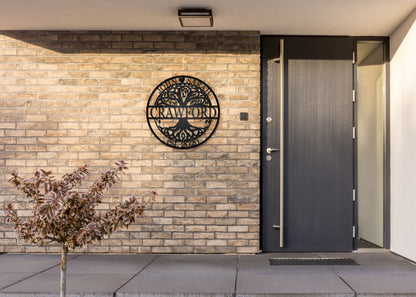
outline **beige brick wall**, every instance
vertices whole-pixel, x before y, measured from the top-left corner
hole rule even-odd
[[[59,176],[81,165],[88,164],[94,178],[114,162],[121,159],[129,163],[129,169],[119,185],[113,189],[103,205],[103,210],[133,195],[141,195],[149,190],[158,192],[157,199],[138,222],[125,231],[120,231],[99,243],[89,246],[81,251],[112,253],[256,253],[259,248],[259,230],[260,69],[259,36],[257,32],[88,32],[14,31],[0,33],[0,208],[13,201],[23,214],[30,214],[29,205],[7,182],[11,172],[18,171],[27,178],[39,168],[47,168]],[[200,146],[186,150],[177,150],[164,145],[153,136],[146,122],[145,109],[150,93],[160,82],[174,75],[190,75],[205,81],[215,92],[220,103],[221,117],[217,130],[207,142]],[[56,246],[38,247],[17,242],[11,226],[5,223],[4,215],[0,213],[0,252],[58,252]],[[249,121],[240,121],[240,112],[249,112]]]

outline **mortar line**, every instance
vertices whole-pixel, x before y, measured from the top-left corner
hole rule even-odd
[[[49,270],[61,265],[61,263],[58,263],[58,264],[51,266],[43,270],[30,275],[22,279],[16,281],[10,284],[0,288],[0,291],[17,284],[33,277]],[[68,260],[70,261],[77,258],[81,256],[82,255],[74,255],[74,257],[72,257]]]
[[[160,255],[157,255],[152,259],[141,269],[125,282],[118,288],[114,291],[113,296],[114,297],[116,297],[119,290],[123,287],[142,272],[157,259],[158,259]]]

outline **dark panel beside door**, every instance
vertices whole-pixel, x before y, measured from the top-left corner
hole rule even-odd
[[[262,199],[262,208],[263,220],[268,222],[262,225],[262,246],[263,250],[275,250],[280,243],[280,230],[272,226],[280,226],[280,202],[279,198],[280,188],[280,151],[271,154],[265,153],[262,154],[262,188],[267,189],[267,193],[270,193],[272,199]],[[267,79],[262,93],[267,94],[267,101],[263,101],[264,118],[267,118],[263,124],[263,137],[262,141],[263,151],[269,148],[280,148],[280,70],[280,64],[275,62],[274,58],[263,62],[264,71],[266,74]],[[269,116],[271,120],[266,121]]]

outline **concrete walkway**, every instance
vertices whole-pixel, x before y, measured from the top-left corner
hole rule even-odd
[[[296,254],[290,253],[250,255],[71,255],[68,264],[68,296],[98,297],[169,296],[242,296],[299,296],[316,297],[334,296],[338,297],[371,296],[416,296],[416,265],[387,251],[363,250],[355,253],[310,253]],[[0,297],[59,296],[60,262],[59,255],[21,254],[2,254],[0,258]],[[340,257],[353,258],[359,265],[348,266],[344,265],[330,266],[271,266],[268,260],[272,257],[311,257],[315,258]]]

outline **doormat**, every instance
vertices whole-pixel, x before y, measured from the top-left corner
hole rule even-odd
[[[359,265],[356,261],[350,258],[270,258],[269,261],[270,261],[270,265]]]

